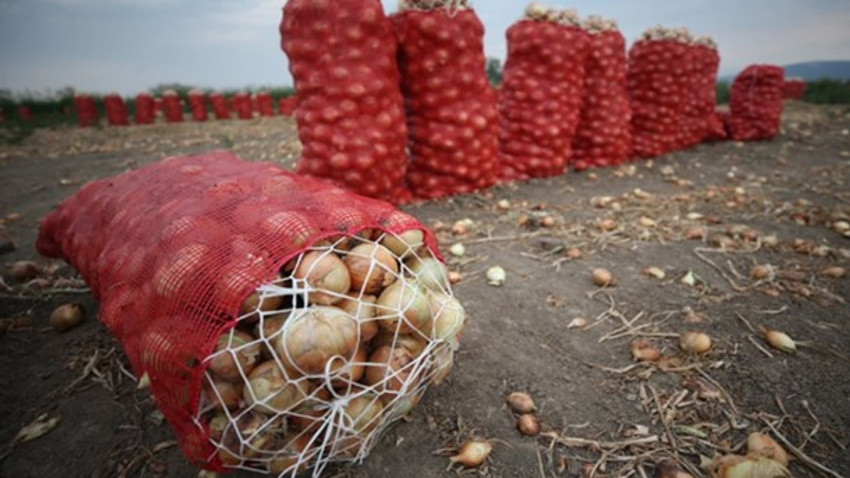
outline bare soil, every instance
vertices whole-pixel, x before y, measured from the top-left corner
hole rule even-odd
[[[689,151],[621,167],[497,187],[491,191],[403,208],[437,230],[444,249],[457,241],[466,244],[466,256],[450,260],[450,268],[463,274],[455,290],[471,316],[453,373],[445,384],[431,388],[407,421],[390,428],[362,466],[329,468],[326,476],[456,476],[446,456],[458,444],[473,436],[490,439],[495,448],[486,466],[470,473],[496,477],[577,476],[594,468],[598,476],[651,476],[658,461],[669,457],[696,476],[708,476],[700,460],[731,452],[745,453],[746,434],[757,429],[793,446],[790,469],[795,476],[850,476],[850,327],[850,277],[830,278],[821,274],[828,266],[850,267],[850,241],[837,230],[850,216],[850,110],[788,102],[782,134],[771,142],[706,144]],[[0,293],[0,319],[23,317],[0,336],[0,477],[195,477],[198,471],[185,461],[147,391],[138,391],[120,346],[96,320],[98,305],[68,266],[54,263],[44,288],[15,283],[4,270]],[[76,129],[39,130],[20,145],[0,147],[0,237],[14,240],[17,249],[1,256],[4,263],[27,259],[50,265],[33,250],[39,219],[86,181],[110,176],[166,156],[226,148],[249,160],[271,160],[291,169],[299,150],[292,121],[278,118],[240,122],[151,126],[81,131]],[[503,397],[515,389],[532,393],[545,434],[535,438],[520,436]],[[74,300],[88,309],[88,321],[65,334],[47,327],[52,308]],[[714,347],[704,356],[681,353],[677,333],[695,329],[710,334]],[[756,327],[779,329],[803,344],[795,355],[770,349]],[[632,361],[629,342],[643,335],[667,357],[657,365]],[[25,443],[12,444],[19,430],[42,415],[60,420],[47,434]],[[601,266],[614,273],[615,285],[601,289],[591,282],[591,271]],[[502,287],[488,286],[484,271],[497,264],[508,272]],[[475,223],[468,235],[452,235],[450,225],[467,217]],[[771,265],[768,278],[750,279],[750,269],[755,264]],[[663,280],[642,273],[650,265],[664,270]],[[703,238],[687,239],[688,229],[702,228]],[[569,327],[575,318],[587,319],[584,327]],[[566,255],[572,247],[582,252],[579,259]],[[548,215],[555,226],[542,227]]]

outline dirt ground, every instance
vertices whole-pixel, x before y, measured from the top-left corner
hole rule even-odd
[[[782,135],[770,142],[709,144],[652,161],[496,188],[487,192],[403,208],[439,231],[442,248],[463,242],[467,253],[449,264],[464,277],[454,290],[471,315],[453,373],[445,384],[430,389],[408,420],[390,428],[361,467],[331,467],[325,476],[377,477],[455,476],[461,470],[449,467],[447,452],[471,436],[490,439],[494,449],[486,466],[466,473],[497,477],[580,476],[595,468],[596,476],[651,476],[659,460],[672,457],[695,476],[707,476],[699,464],[719,453],[744,452],[748,432],[765,431],[791,451],[793,476],[850,476],[850,350],[844,348],[850,341],[850,278],[823,275],[828,266],[850,266],[850,241],[838,231],[850,215],[850,109],[788,102]],[[0,344],[0,477],[193,477],[198,471],[185,461],[147,391],[138,391],[120,346],[96,320],[97,304],[67,265],[53,264],[44,284],[16,284],[5,271],[0,290],[0,317],[5,325]],[[247,159],[275,161],[292,168],[299,149],[291,120],[277,118],[242,122],[150,126],[119,129],[38,131],[20,145],[0,147],[0,239],[12,239],[18,248],[1,256],[3,264],[28,258],[49,265],[33,250],[39,219],[86,181],[109,176],[166,156],[226,148]],[[532,393],[545,434],[534,438],[519,435],[503,397],[515,389]],[[89,320],[65,334],[47,327],[51,309],[70,300],[83,303]],[[679,332],[699,330],[711,336],[714,346],[705,356],[689,356],[679,351]],[[769,348],[757,329],[760,325],[783,331],[802,344],[795,355]],[[634,362],[629,343],[638,336],[652,341],[667,358],[655,364]],[[59,420],[49,432],[31,441],[13,444],[18,431],[44,414]],[[616,282],[611,288],[595,287],[590,272],[600,266],[612,271]],[[486,284],[485,270],[498,264],[507,271],[507,281],[499,288]],[[468,218],[474,223],[468,235],[455,236],[448,230],[455,221]],[[769,265],[765,278],[751,279],[750,270],[755,264]],[[650,265],[665,272],[662,280],[643,273]],[[574,247],[582,257],[566,254]]]

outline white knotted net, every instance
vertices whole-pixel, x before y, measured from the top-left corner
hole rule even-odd
[[[444,267],[422,243],[422,231],[409,231],[399,236],[377,231],[367,231],[314,245],[284,266],[278,279],[260,287],[244,303],[236,328],[221,337],[217,349],[208,359],[202,398],[195,420],[198,427],[207,427],[218,458],[229,467],[287,476],[310,469],[315,477],[331,462],[361,462],[390,423],[408,414],[421,398],[430,383],[440,384],[450,370],[466,314],[452,294]]]

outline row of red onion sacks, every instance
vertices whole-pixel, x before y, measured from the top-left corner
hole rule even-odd
[[[362,462],[388,425],[411,412],[430,384],[438,384],[449,374],[466,314],[453,295],[433,235],[413,218],[383,203],[281,169],[274,164],[243,161],[223,151],[191,157],[171,158],[114,177],[87,184],[42,221],[36,246],[44,256],[64,258],[81,273],[100,305],[100,318],[121,344],[137,377],[144,378],[189,461],[212,470],[239,468],[284,475],[311,468],[316,477],[329,462]]]

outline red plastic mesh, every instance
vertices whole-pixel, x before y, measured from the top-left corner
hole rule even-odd
[[[42,220],[36,248],[44,256],[64,258],[80,272],[101,304],[100,318],[121,343],[138,377],[147,372],[156,402],[171,426],[187,459],[199,465],[219,469],[220,462],[204,463],[215,452],[205,431],[192,424],[199,402],[204,359],[213,352],[219,336],[234,327],[241,302],[259,285],[272,281],[283,264],[310,245],[326,237],[354,233],[366,227],[399,234],[413,228],[425,230],[427,246],[436,252],[434,238],[419,222],[382,201],[373,200],[283,170],[270,163],[246,162],[224,151],[189,157],[174,157],[107,179],[89,183]]]
[[[274,116],[273,101],[270,92],[260,92],[256,94],[257,110],[261,116],[268,117]]]
[[[655,157],[677,150],[679,142],[679,133],[685,107],[686,87],[689,83],[688,76],[690,68],[687,59],[688,46],[680,42],[667,40],[642,40],[635,43],[629,51],[628,76],[627,83],[631,101],[633,154],[640,157]]]
[[[253,113],[250,98],[247,93],[236,93],[232,98],[233,107],[239,119],[244,120],[253,119]]]
[[[484,27],[472,9],[438,8],[431,10],[408,10],[392,15],[393,23],[399,43],[399,60],[410,137],[409,146],[411,161],[408,167],[407,182],[415,197],[427,199],[474,191],[491,186],[497,181],[500,167],[498,146],[498,117],[495,96],[486,76],[483,43]]]
[[[175,93],[164,93],[162,100],[162,108],[166,121],[169,123],[183,122],[184,118],[183,111],[179,96]]]
[[[585,65],[586,77],[583,103],[581,107],[581,116],[573,143],[573,163],[576,171],[592,167],[602,167],[619,165],[627,161],[631,154],[631,107],[626,83],[627,73],[627,64],[625,40],[621,33],[615,29],[591,34],[589,38],[589,50]]]
[[[509,181],[560,175],[564,173],[572,155],[572,141],[578,125],[585,81],[585,60],[588,50],[588,33],[581,28],[565,26],[547,21],[521,20],[507,30],[508,51],[498,106],[500,123],[499,142],[501,153],[501,178]]]
[[[125,126],[129,125],[128,111],[122,97],[116,93],[106,94],[103,99],[107,122],[111,126]]]
[[[798,78],[794,78],[792,79],[786,79],[784,86],[784,98],[787,99],[802,100],[805,92],[806,86],[805,80]]]
[[[208,117],[206,105],[206,95],[202,92],[198,91],[194,91],[189,93],[188,97],[191,114],[194,121],[199,122],[207,121]]]
[[[730,97],[730,107],[729,132],[732,139],[742,141],[772,139],[779,132],[783,105],[784,71],[781,67],[770,65],[751,65],[738,75],[732,85]]]
[[[152,124],[155,120],[155,102],[153,96],[147,93],[140,93],[135,97],[134,116],[134,122],[137,124]]]
[[[280,98],[278,104],[279,114],[282,116],[291,116],[293,115],[298,103],[297,96],[294,95],[289,97]]]
[[[93,126],[99,122],[98,113],[93,97],[87,94],[78,94],[74,96],[74,108],[76,112],[79,127],[83,128]]]
[[[405,147],[407,136],[396,56],[397,47],[390,22],[384,15],[380,0],[290,0],[286,4],[280,26],[281,46],[287,56],[299,99],[295,115],[303,151],[296,170],[300,173],[322,178],[367,196],[394,201],[402,187],[406,165]]]
[[[220,93],[212,93],[209,97],[210,102],[213,112],[217,120],[225,120],[230,119],[230,110],[229,110],[226,98]]]

